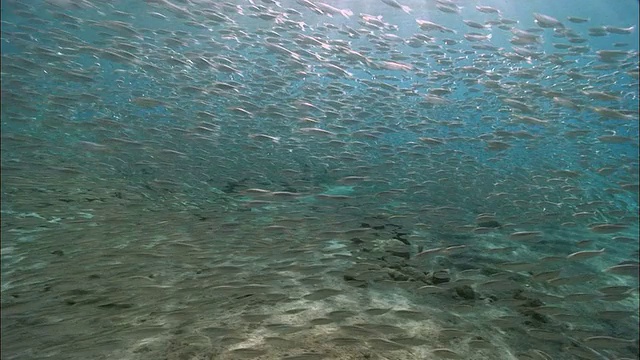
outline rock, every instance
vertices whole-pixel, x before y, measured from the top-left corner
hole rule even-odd
[[[402,272],[410,277],[412,281],[419,281],[425,283],[431,283],[430,279],[429,279],[427,274],[407,264],[405,264],[405,265],[401,270]]]
[[[491,276],[497,274],[501,272],[501,270],[495,268],[489,267],[485,267],[481,269],[481,273],[482,275],[490,277]]]
[[[433,260],[433,264],[440,268],[444,268],[445,269],[449,268],[454,267],[454,264],[450,258],[451,257],[440,256],[439,257],[435,257]]]
[[[389,267],[401,267],[403,263],[404,265],[405,259],[400,257],[399,257],[389,254],[380,258],[380,260],[384,261],[387,265]]]
[[[526,301],[520,306],[529,308],[534,307],[539,307],[545,305],[545,304],[542,300],[535,298],[527,297],[523,289],[519,289],[514,292],[513,298],[517,300],[522,300]]]
[[[528,317],[533,321],[525,321],[525,324],[536,327],[541,323],[547,323],[549,322],[549,318],[545,315],[530,309],[520,309],[519,312],[523,315]]]
[[[467,285],[463,285],[455,288],[455,291],[457,295],[464,299],[468,300],[472,300],[476,298],[476,296],[475,292],[471,286]]]
[[[406,239],[402,238],[402,236],[409,235],[409,233],[406,233],[396,232],[392,239],[395,239],[400,241],[404,244],[409,246],[412,244]]]
[[[539,307],[544,305],[544,301],[543,303],[540,299],[534,299],[530,298],[523,304],[521,305],[524,307]]]
[[[407,245],[400,240],[396,239],[388,239],[386,240],[380,240],[376,241],[377,249],[385,252],[395,257],[406,259],[408,260],[411,256],[410,249]]]
[[[345,281],[353,281],[357,280],[354,275],[350,274],[344,274],[343,278],[344,278]]]
[[[394,280],[397,281],[409,281],[410,279],[410,277],[403,273],[399,271],[391,269],[389,269],[388,272],[389,276]]]

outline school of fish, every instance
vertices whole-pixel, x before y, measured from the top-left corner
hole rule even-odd
[[[522,11],[542,2],[447,0],[145,0],[2,0],[1,124],[1,301],[2,359],[413,359],[636,360],[640,346],[638,326],[639,66],[637,15],[634,23],[620,23],[576,4],[574,16],[558,16],[544,10]]]

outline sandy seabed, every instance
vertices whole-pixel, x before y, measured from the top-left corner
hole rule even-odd
[[[637,352],[637,277],[620,277],[617,291],[611,277],[593,276],[588,272],[554,276],[550,270],[570,267],[552,262],[508,263],[512,254],[521,250],[499,247],[506,241],[500,231],[482,235],[451,233],[445,240],[444,231],[415,226],[415,220],[379,211],[340,210],[339,205],[328,205],[303,213],[299,203],[287,201],[275,207],[245,208],[230,195],[219,192],[197,202],[174,190],[151,189],[144,193],[117,181],[87,181],[75,175],[53,173],[47,182],[3,178],[2,247],[2,359],[448,359],[576,359],[633,358]],[[471,243],[476,245],[415,257],[419,248]],[[608,288],[608,295],[593,288]]]

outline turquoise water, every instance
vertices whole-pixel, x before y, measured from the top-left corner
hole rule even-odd
[[[638,1],[572,1],[270,1],[149,0],[144,2],[72,0],[2,1],[1,150],[2,359],[638,359]]]

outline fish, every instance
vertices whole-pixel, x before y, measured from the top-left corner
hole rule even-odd
[[[627,229],[627,226],[623,224],[596,224],[589,227],[592,232],[603,234],[607,234],[619,232],[623,230]]]
[[[488,27],[485,25],[474,21],[468,20],[463,20],[463,21],[467,26],[478,29],[485,29]]]
[[[512,233],[508,236],[513,240],[528,240],[537,239],[541,237],[542,236],[542,232],[538,231],[520,231]]]
[[[337,135],[336,133],[326,130],[319,128],[311,127],[313,128],[300,128],[299,131],[300,132],[311,135],[330,136],[332,137]]]
[[[605,272],[611,273],[613,274],[629,276],[638,277],[640,271],[639,266],[636,262],[636,264],[631,263],[629,264],[622,264],[609,267],[605,269]]]
[[[400,4],[397,0],[381,0],[383,3],[391,7],[402,10],[404,12],[407,14],[409,14],[413,11],[412,10],[409,6]]]
[[[442,12],[444,13],[455,14],[460,14],[462,7],[458,6],[455,2],[447,0],[437,0],[436,3],[436,8]]]
[[[346,18],[348,18],[353,15],[353,11],[349,9],[340,9],[333,6],[325,3],[323,2],[318,2],[313,4],[324,13],[330,15],[340,14],[344,16]]]
[[[619,338],[607,336],[593,336],[587,338],[583,340],[586,345],[598,348],[613,348],[623,346],[627,346],[635,342],[636,340]]]
[[[609,26],[605,26],[604,29],[606,32],[614,34],[625,35],[633,33],[635,29],[635,26],[625,27],[627,28],[621,27]]]
[[[490,40],[492,38],[492,34],[483,35],[481,34],[473,33],[469,33],[464,35],[464,38],[471,42],[484,41]]]
[[[499,9],[489,6],[485,6],[479,5],[475,7],[477,11],[484,13],[495,14],[501,15],[501,11]]]
[[[319,0],[176,1],[149,0],[135,7],[116,1],[71,0],[3,1],[1,72],[2,296],[3,355],[17,359],[35,351],[46,356],[67,353],[83,358],[120,358],[122,353],[148,353],[150,357],[206,357],[231,358],[359,358],[369,346],[378,358],[637,358],[638,202],[638,85],[637,2],[607,18],[604,1],[566,0],[564,12],[544,1],[508,7],[492,3],[438,0],[419,5],[401,0],[346,2]],[[167,306],[150,311],[143,306],[150,299]],[[309,339],[315,340],[313,350],[296,346]],[[74,323],[73,341],[68,341],[68,323]],[[105,318],[122,326],[103,327]]]
[[[568,20],[573,23],[585,23],[591,20],[588,18],[575,17],[573,16],[568,16],[567,19]]]
[[[431,350],[431,354],[432,354],[437,357],[443,359],[462,359],[462,358],[459,354],[454,351],[447,348],[439,348]]]
[[[455,30],[436,23],[427,20],[417,19],[416,20],[416,21],[420,29],[426,31],[431,31],[435,30],[441,32],[456,34],[458,32]]]
[[[567,256],[567,259],[574,260],[582,260],[593,257],[601,255],[606,251],[603,247],[602,249],[598,250],[588,250],[580,251],[572,253]]]
[[[539,13],[535,13],[533,14],[536,24],[542,28],[564,28],[564,25],[557,19],[553,17],[543,14]]]

